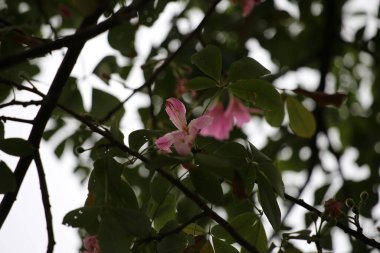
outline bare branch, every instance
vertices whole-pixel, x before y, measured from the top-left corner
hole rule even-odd
[[[0,121],[3,121],[5,123],[7,121],[11,121],[23,123],[29,124],[33,124],[35,122],[32,120],[24,119],[12,117],[6,116],[0,116]]]
[[[2,104],[0,104],[0,109],[3,108],[10,106],[14,106],[19,105],[25,107],[32,105],[41,105],[42,101],[40,100],[36,101],[38,100],[22,101],[12,100],[12,101]]]
[[[7,68],[28,59],[42,56],[50,52],[64,47],[68,47],[77,46],[94,37],[120,24],[124,21],[130,18],[135,16],[137,9],[141,7],[145,4],[152,0],[142,0],[132,6],[123,7],[117,12],[109,18],[102,22],[98,24],[91,24],[91,26],[84,27],[79,31],[72,35],[61,38],[54,41],[42,44],[28,50],[13,54],[13,55],[6,56],[0,59],[0,69]]]
[[[48,240],[47,253],[52,253],[54,248],[55,242],[53,228],[52,219],[51,208],[46,180],[44,170],[39,152],[38,152],[34,155],[34,159],[37,169],[40,185],[42,199],[45,215],[46,224],[47,228]]]
[[[362,241],[366,244],[380,250],[380,243],[374,240],[367,237],[360,231],[356,231],[348,227],[344,224],[340,222],[337,222],[336,226],[343,230],[346,233]],[[285,198],[311,212],[316,213],[321,218],[322,214],[319,210],[303,201],[302,199],[298,199],[291,196],[285,193]]]

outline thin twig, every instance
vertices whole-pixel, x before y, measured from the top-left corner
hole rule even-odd
[[[164,238],[171,235],[176,234],[180,232],[189,225],[195,222],[206,215],[205,211],[194,216],[187,221],[181,224],[175,228],[166,232],[158,234],[157,236],[148,237],[137,241],[135,246],[134,247],[134,248],[138,247],[142,244],[144,244],[148,243],[152,241],[160,241]]]
[[[124,21],[136,15],[136,11],[141,7],[151,0],[142,0],[135,2],[137,3],[122,8],[109,18],[102,22],[84,28],[72,35],[67,36],[57,40],[39,45],[27,50],[7,56],[3,57],[0,61],[0,69],[7,68],[21,62],[31,58],[39,57],[44,55],[55,50],[65,47],[69,47],[83,43],[93,38],[102,33],[107,31],[120,24]]]
[[[51,207],[49,199],[49,195],[46,180],[45,174],[39,151],[34,156],[34,160],[37,168],[38,176],[40,184],[41,193],[44,210],[47,229],[48,239],[47,253],[52,253],[54,248],[55,243],[53,227],[52,220]]]
[[[3,108],[10,106],[11,106],[22,105],[20,106],[26,107],[32,105],[41,105],[42,101],[40,100],[36,101],[38,100],[22,101],[12,100],[12,101],[2,104],[0,104],[0,109]]]
[[[11,121],[23,123],[29,124],[33,124],[35,122],[32,120],[25,119],[12,117],[6,116],[0,116],[0,121],[3,121],[5,123],[7,121]]]
[[[25,86],[21,84],[16,83],[16,82],[5,78],[0,76],[0,84],[11,86],[13,86],[17,88],[19,90],[23,90],[31,92],[38,95],[42,97],[46,96],[45,95],[33,86],[32,88]]]

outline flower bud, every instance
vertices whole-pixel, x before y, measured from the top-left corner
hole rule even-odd
[[[368,192],[367,191],[363,191],[362,193],[361,191],[360,198],[363,202],[364,201],[368,200],[369,196]]]
[[[85,150],[83,147],[80,146],[76,148],[75,151],[76,153],[80,154],[86,151]]]
[[[353,208],[355,205],[355,203],[353,199],[351,198],[347,198],[345,202],[345,205],[349,208]]]

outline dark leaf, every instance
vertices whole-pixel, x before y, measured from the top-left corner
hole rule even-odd
[[[217,84],[215,80],[205,77],[196,77],[190,80],[186,83],[186,87],[191,90],[202,90],[210,88],[215,88]]]
[[[205,48],[194,54],[191,58],[191,62],[195,65],[205,74],[209,76],[215,80],[215,81],[219,82],[221,76],[222,66],[222,58],[221,53],[218,47],[211,45],[207,45]]]
[[[9,138],[7,139],[0,139],[0,150],[10,155],[17,156],[21,157],[31,155],[34,151],[35,150],[32,144],[29,142],[23,139],[19,138]]]
[[[249,79],[247,80],[241,80],[234,83],[229,86],[230,90],[237,96],[244,100],[248,101],[253,104],[264,110],[264,115],[269,124],[276,127],[280,126],[283,120],[284,116],[284,107],[283,102],[281,96],[274,86],[268,82],[263,80],[257,79]]]
[[[305,90],[301,88],[298,88],[293,90],[293,92],[297,93],[297,94],[305,96],[310,98],[314,100],[317,104],[322,106],[331,105],[338,107],[341,106],[347,97],[347,94],[346,94],[339,92],[332,94],[327,94],[323,92],[319,91],[313,91],[313,92]]]
[[[212,203],[216,205],[222,205],[223,203],[223,193],[220,182],[214,175],[202,169],[196,168],[198,169],[190,170],[190,175],[191,181],[193,184],[197,192],[203,197]]]
[[[7,164],[2,161],[0,161],[0,194],[6,193],[8,192],[12,192],[16,190],[17,186],[16,180],[14,175],[10,168],[7,165]]]
[[[228,76],[230,81],[234,81],[246,79],[255,79],[260,77],[264,75],[270,74],[270,71],[268,70],[255,60],[249,57],[245,57],[236,62],[232,63],[231,67],[230,67]]]
[[[275,231],[279,231],[281,224],[281,214],[278,203],[277,203],[275,194],[271,184],[268,178],[260,171],[259,170],[258,177],[259,200],[264,212],[273,228]]]

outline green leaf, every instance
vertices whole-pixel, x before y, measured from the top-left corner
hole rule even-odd
[[[35,150],[32,144],[29,142],[23,139],[19,138],[10,138],[6,139],[0,139],[0,150],[10,155],[21,157],[31,155],[34,151]]]
[[[82,207],[84,208],[79,208],[71,211],[65,215],[62,222],[64,225],[68,225],[77,228],[85,228],[92,225],[98,221],[98,217],[100,213],[100,208],[94,207]]]
[[[213,243],[215,251],[215,253],[239,253],[239,251],[235,248],[229,244],[221,240],[216,238],[217,237],[213,237]]]
[[[0,83],[0,102],[4,101],[9,95],[12,89],[12,86],[8,85],[1,85]]]
[[[126,208],[110,208],[109,211],[110,215],[114,217],[118,220],[118,222],[129,234],[140,237],[145,237],[150,235],[151,231],[151,223],[149,219],[143,211]]]
[[[59,99],[59,103],[69,109],[78,113],[83,113],[85,110],[83,105],[83,101],[82,96],[77,86],[77,79],[72,77],[70,77],[67,82],[63,89]],[[63,111],[61,110],[56,110],[56,111],[60,116]]]
[[[168,190],[170,187],[170,183],[160,175],[158,173],[153,179],[150,185],[150,192],[153,199],[158,203],[159,203],[164,200],[167,195],[168,191]]]
[[[0,139],[4,139],[4,133],[5,133],[4,129],[4,125],[1,121],[0,123]]]
[[[274,188],[281,198],[284,198],[284,183],[283,183],[280,171],[274,165],[271,159],[257,149],[253,144],[249,142],[249,149],[251,157],[251,159],[257,163],[258,163],[258,167],[261,172],[265,174],[267,178],[269,178],[271,184]]]
[[[94,170],[90,177],[89,186],[89,192],[102,199],[105,194],[104,192],[107,188],[108,199],[109,202],[122,206],[134,209],[138,209],[138,202],[135,193],[122,173],[124,168],[123,169],[123,165],[117,162],[112,158],[108,156],[102,158],[95,161],[94,166]],[[107,186],[104,184],[107,180]]]
[[[248,235],[254,224],[258,219],[256,215],[252,212],[248,212],[240,214],[229,221],[231,225],[240,235],[246,239],[247,234]],[[216,237],[221,239],[226,240],[226,242],[231,244],[235,242],[235,240],[223,227],[219,225],[215,225],[211,230],[212,235],[216,236]]]
[[[202,227],[195,223],[190,223],[192,224],[187,225],[182,231],[187,234],[195,236],[202,235],[206,234],[206,232],[203,227]]]
[[[299,137],[309,138],[313,136],[316,130],[316,122],[313,114],[304,107],[304,105],[294,98],[290,96],[287,96],[286,100],[287,104],[287,108],[289,116],[290,126],[296,135],[301,136]]]
[[[176,217],[176,208],[175,210],[176,204],[176,197],[172,194],[168,193],[170,194],[165,195],[167,196],[159,202],[158,203],[154,203],[153,208],[154,211],[152,219],[154,218],[154,227],[158,230],[159,230],[165,226],[168,222],[174,220]]]
[[[130,24],[131,23],[125,22],[123,25],[117,26],[109,31],[108,33],[108,37],[109,45],[116,50],[117,50],[122,54],[127,57],[128,57],[132,58],[136,56],[136,54],[134,42],[135,35],[137,28],[138,27]]]
[[[139,151],[140,148],[147,142],[151,139],[155,137],[158,137],[164,134],[164,132],[159,130],[151,130],[141,129],[131,132],[128,138],[129,140],[129,146],[132,150]]]
[[[161,155],[157,155],[152,158],[151,159],[147,165],[147,167],[148,169],[153,168],[151,169],[162,167],[177,165],[188,161],[192,159],[191,158],[190,156],[175,156]]]
[[[1,195],[3,193],[12,192],[16,190],[17,186],[16,180],[14,175],[10,168],[7,165],[7,164],[2,161],[0,161],[0,191]]]
[[[259,252],[260,252],[264,253],[268,251],[268,242],[264,227],[259,219],[258,219],[251,230],[248,232],[247,236],[247,240],[259,250]],[[241,248],[241,253],[249,253],[245,248]]]
[[[101,120],[113,109],[121,103],[119,99],[108,93],[104,91],[97,89],[93,89],[92,96],[92,105],[90,113],[96,120]],[[115,121],[118,123],[121,119],[121,118],[124,114],[124,109],[119,109],[118,113],[114,114]]]
[[[224,201],[224,198],[222,188],[220,182],[215,176],[208,172],[203,169],[198,168],[194,170],[190,170],[190,175],[191,181],[193,184],[197,192],[203,197],[207,200],[216,205],[222,205]]]
[[[234,175],[233,165],[229,160],[224,157],[209,154],[197,153],[196,153],[194,158],[197,165],[199,165],[199,170],[202,170],[209,171],[218,176],[218,177],[222,177],[228,179],[232,179]]]
[[[102,219],[100,224],[99,233],[99,242],[102,253],[125,253],[130,252],[129,249],[131,245],[133,238],[125,230],[122,226],[119,219],[110,215],[102,215]]]
[[[188,89],[195,90],[202,90],[211,88],[215,88],[217,86],[217,82],[216,84],[215,80],[205,77],[195,77],[187,82],[186,85]]]
[[[157,246],[157,249],[158,253],[183,253],[183,251],[186,245],[187,241],[183,234],[176,234],[168,236],[161,240]]]
[[[192,55],[191,59],[191,63],[192,63],[197,66],[199,70],[200,70],[205,74],[209,76],[215,80],[215,81],[219,82],[221,76],[222,66],[222,56],[220,51],[218,47],[211,45],[207,45],[207,46],[198,52]]]
[[[259,171],[258,176],[258,186],[259,200],[264,212],[273,228],[275,231],[279,231],[281,224],[281,213],[278,204],[276,200],[276,196],[269,180],[262,171]]]
[[[113,73],[115,73],[119,71],[119,67],[116,60],[116,57],[112,55],[108,55],[110,56],[105,56],[98,64],[95,68],[93,72],[96,76],[97,76],[107,84],[109,84],[110,76]]]
[[[228,76],[230,81],[235,81],[245,79],[255,79],[260,77],[264,75],[270,74],[270,71],[268,70],[264,67],[258,62],[252,58],[248,57],[245,57],[233,63],[232,63],[231,67],[230,67]]]
[[[266,81],[257,79],[249,79],[247,80],[241,80],[234,83],[229,86],[230,89],[234,94],[242,99],[250,102],[264,110],[264,115],[269,124],[276,127],[280,127],[284,117],[284,107],[282,99],[279,93],[272,84]]]

